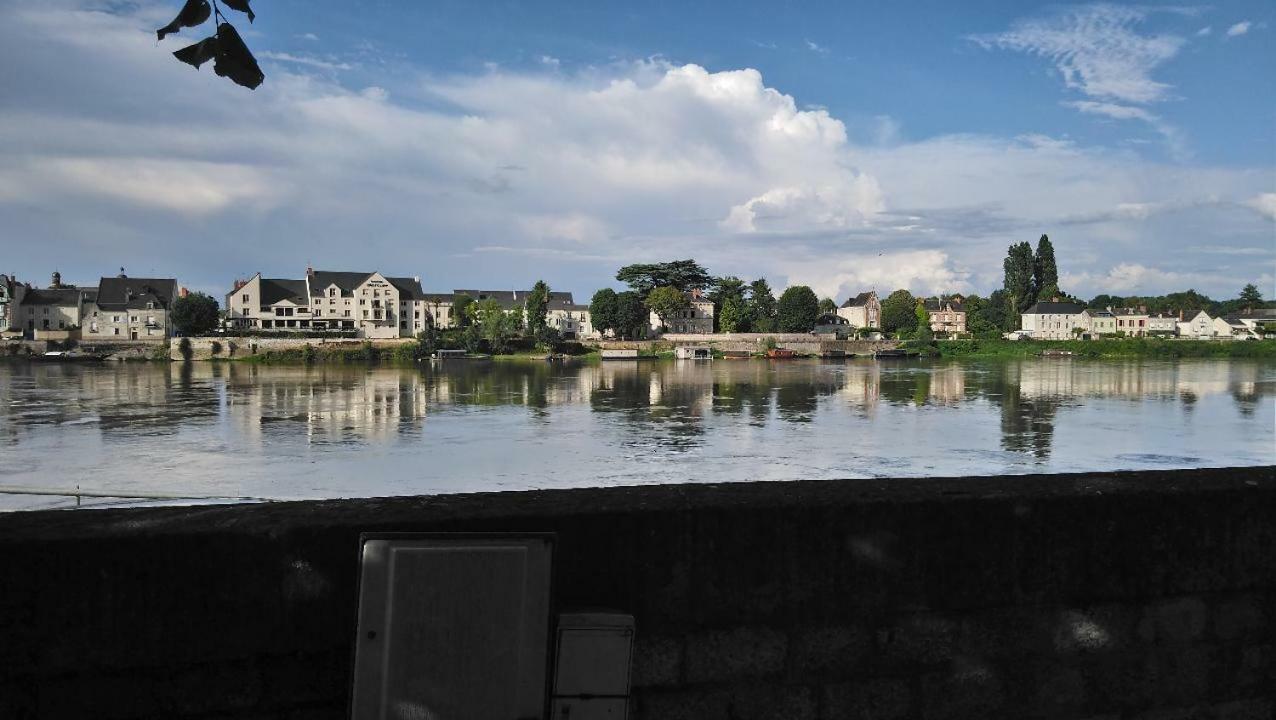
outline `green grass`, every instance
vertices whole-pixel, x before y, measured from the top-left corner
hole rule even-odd
[[[1036,356],[1046,349],[1070,351],[1075,357],[1090,358],[1144,357],[1151,358],[1237,358],[1276,359],[1276,340],[1248,341],[1208,341],[1130,338],[1119,339],[1042,341],[976,340],[939,341],[938,348],[940,357],[998,357],[1015,358]]]

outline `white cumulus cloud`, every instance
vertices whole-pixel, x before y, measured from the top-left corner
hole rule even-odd
[[[1229,37],[1235,37],[1247,34],[1252,26],[1252,22],[1247,20],[1238,22],[1229,27],[1225,34]]]

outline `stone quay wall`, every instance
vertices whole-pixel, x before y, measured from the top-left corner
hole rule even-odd
[[[213,337],[190,337],[191,353],[190,361],[204,361],[218,359],[240,359],[275,351],[299,350],[309,345],[319,349],[357,348],[369,341],[376,347],[392,347],[405,343],[414,342],[414,338],[378,339],[372,340],[357,338],[293,338],[217,336]],[[175,361],[184,361],[180,348],[182,338],[173,338],[169,341],[171,358]]]
[[[762,352],[769,340],[773,340],[777,347],[794,351],[803,354],[819,354],[831,351],[841,351],[847,354],[869,355],[878,350],[897,348],[898,343],[894,341],[841,340],[804,333],[717,333],[713,334],[667,334],[656,340],[634,341],[595,341],[599,347],[607,349],[631,349],[650,350],[654,348],[694,345],[706,345],[725,352]]]
[[[632,613],[637,619],[630,718],[644,720],[1039,718],[1045,720],[1256,720],[1272,718],[1276,687],[1276,467],[974,478],[699,484],[245,505],[9,513],[0,524],[0,718],[338,719],[346,717],[355,619],[359,533],[373,531],[556,532],[555,585],[558,608],[604,607]]]

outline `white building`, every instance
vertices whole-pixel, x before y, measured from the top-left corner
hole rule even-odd
[[[1160,314],[1148,316],[1146,330],[1147,334],[1164,335],[1177,335],[1178,329],[1178,318],[1172,315]]]
[[[875,291],[867,291],[845,301],[837,311],[837,315],[848,320],[850,326],[858,329],[867,328],[880,328],[881,304]]]
[[[348,272],[316,271],[308,268],[305,280],[262,278],[259,273],[247,281],[237,281],[233,290],[226,295],[227,325],[231,330],[254,330],[272,332],[343,332],[366,338],[413,337],[430,323],[429,308],[418,278],[389,277],[377,272]]]
[[[173,328],[170,315],[173,302],[178,298],[179,288],[174,278],[130,278],[122,272],[116,277],[101,277],[94,301],[85,305],[82,311],[81,336],[84,340],[162,342],[172,335]]]
[[[1083,312],[1085,319],[1085,326],[1091,339],[1097,339],[1101,337],[1116,334],[1116,318],[1110,310],[1098,310],[1088,309]]]
[[[1089,329],[1090,325],[1085,306],[1074,302],[1040,301],[1031,306],[1022,314],[1021,328],[1034,339],[1049,339],[1060,340],[1077,338],[1078,334],[1074,332],[1074,328]]]
[[[1146,335],[1149,316],[1145,308],[1125,308],[1115,309],[1110,308],[1117,321],[1117,332],[1129,336],[1139,337]]]
[[[1230,339],[1232,335],[1232,329],[1228,322],[1220,318],[1213,318],[1203,310],[1188,321],[1182,321],[1178,323],[1178,334],[1182,337],[1196,339],[1208,339],[1223,338]]]

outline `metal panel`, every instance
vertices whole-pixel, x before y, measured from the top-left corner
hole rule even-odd
[[[554,679],[554,707],[552,713],[553,720],[624,720],[627,714],[634,621],[631,615],[609,612],[564,614],[560,616],[557,637],[556,667]]]
[[[355,720],[517,720],[544,717],[552,546],[549,536],[365,536],[363,545],[352,715]]]

